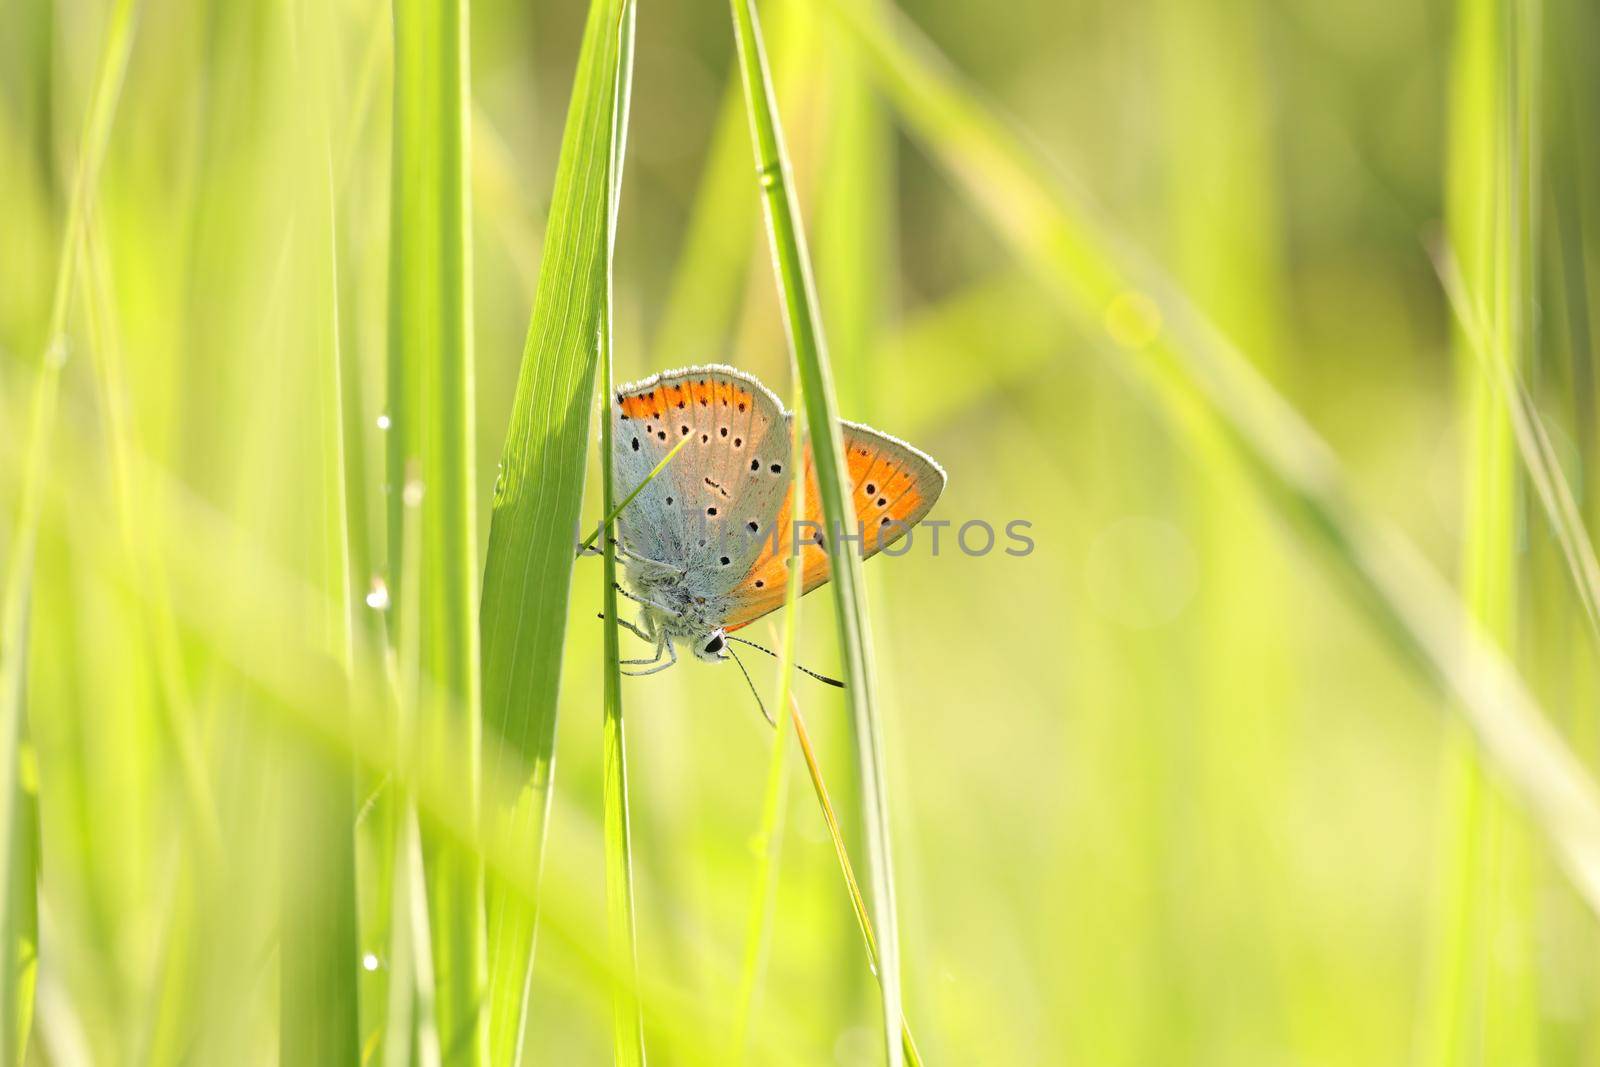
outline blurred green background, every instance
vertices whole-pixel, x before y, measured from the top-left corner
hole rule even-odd
[[[1037,550],[1025,558],[918,550],[867,565],[884,703],[908,1015],[930,1064],[1600,1064],[1600,936],[1513,799],[1486,778],[1448,707],[1294,529],[1275,518],[1216,441],[1187,432],[1118,357],[1119,319],[1085,330],[905,131],[853,39],[816,3],[778,0],[762,8],[844,414],[915,442],[950,472],[935,519],[1030,520]],[[345,461],[354,584],[372,599],[356,630],[382,632],[383,433],[389,256],[391,14],[375,0],[147,0],[134,6],[126,65],[57,346],[50,318],[74,178],[114,7],[106,0],[4,0],[0,39],[0,548],[16,548],[30,405],[46,361],[64,356],[27,632],[19,795],[37,803],[37,990],[27,1057],[34,1063],[263,1063],[277,1059],[280,882],[286,869],[317,867],[317,818],[284,805],[343,695],[289,684],[320,624],[294,598],[323,580],[332,525],[306,488]],[[1129,243],[1156,260],[1329,442],[1361,501],[1402,528],[1462,590],[1586,764],[1600,758],[1594,647],[1561,557],[1453,319],[1429,251],[1448,237],[1473,284],[1496,271],[1512,354],[1585,515],[1595,518],[1595,271],[1600,269],[1600,13],[1583,0],[1029,0],[1003,5],[906,0],[900,8]],[[712,360],[740,365],[788,397],[788,367],[723,4],[642,2],[616,280],[618,378]],[[668,673],[627,682],[633,843],[646,1035],[657,1063],[719,1062],[736,997],[771,736],[735,671],[686,659]],[[571,0],[471,4],[471,197],[480,537],[518,370],[585,5]],[[575,571],[527,1048],[535,1063],[603,1063],[611,1053],[600,813],[599,563]],[[865,1064],[880,1057],[874,988],[828,838],[802,775],[793,774],[754,1062]],[[366,767],[357,792],[363,1050],[378,1063],[390,955],[384,902],[372,889],[391,779]],[[843,702],[801,677],[798,692],[847,825],[858,810]],[[316,421],[331,294],[347,384],[343,453]],[[804,602],[800,662],[839,671],[830,605]]]

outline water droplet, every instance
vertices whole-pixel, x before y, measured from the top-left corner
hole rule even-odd
[[[374,576],[372,580],[371,589],[365,597],[365,602],[369,608],[379,611],[386,611],[390,605],[390,598],[386,585],[381,577]]]
[[[387,431],[391,426],[391,420],[389,415],[385,413],[378,416],[376,420],[376,425],[379,430]]]
[[[378,956],[374,953],[368,952],[363,955],[362,960],[362,965],[365,970],[369,972],[373,972],[379,969],[381,962]]]
[[[417,479],[413,479],[406,482],[403,491],[403,503],[409,507],[419,507],[423,499],[424,489],[423,483]]]
[[[760,172],[759,179],[761,187],[765,189],[770,189],[777,185],[777,175],[772,169],[765,169]]]

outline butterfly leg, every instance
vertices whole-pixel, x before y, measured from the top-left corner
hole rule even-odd
[[[646,598],[641,597],[624,588],[620,583],[616,583],[614,588],[624,596],[640,604],[654,609],[674,618],[680,617],[680,613]]]
[[[654,640],[654,654],[651,658],[629,659],[618,661],[623,666],[646,666],[659,663],[669,642],[664,632]]]
[[[619,617],[617,621],[619,626],[623,627],[642,640],[648,643],[655,644],[657,639],[635,624]],[[606,618],[605,613],[597,613],[596,618],[602,621]]]
[[[642,630],[635,624],[623,619],[618,618],[618,624],[628,630],[637,637],[649,643],[655,639]]]
[[[664,633],[661,636],[656,655],[653,660],[620,661],[624,664],[637,664],[642,665],[655,663],[661,659],[664,650],[669,657],[667,662],[641,670],[620,672],[631,677],[637,677],[649,675],[663,671],[675,665],[677,661],[677,655],[674,646]]]

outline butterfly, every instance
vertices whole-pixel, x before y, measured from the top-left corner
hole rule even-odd
[[[655,648],[653,658],[623,661],[633,675],[653,674],[676,664],[678,642],[687,644],[698,659],[715,662],[728,658],[730,641],[753,644],[731,635],[783,605],[791,566],[801,566],[803,591],[808,592],[830,579],[830,564],[810,444],[804,449],[804,512],[793,515],[792,415],[755,376],[722,364],[664,372],[616,390],[611,405],[614,483],[621,493],[648,481],[617,517],[617,547],[628,586],[622,593],[641,605],[638,624],[621,623]],[[863,425],[841,420],[855,529],[844,531],[864,559],[898,540],[929,512],[945,487],[946,473],[931,457],[903,441]],[[682,441],[683,447],[652,480],[649,473]]]

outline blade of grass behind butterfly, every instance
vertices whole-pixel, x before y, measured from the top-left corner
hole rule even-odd
[[[762,845],[755,872],[740,978],[739,998],[735,1015],[731,1051],[732,1061],[743,1062],[747,1053],[759,985],[771,939],[771,930],[774,919],[787,794],[786,743],[791,721],[790,700],[803,568],[790,566],[785,591],[782,638],[777,641],[776,720],[758,838]],[[800,396],[791,397],[791,457],[804,455],[805,438]],[[793,515],[805,492],[804,463],[791,463],[790,507]]]
[[[1117,353],[1149,382],[1175,426],[1194,435],[1218,435],[1272,510],[1327,558],[1368,620],[1474,730],[1482,753],[1523,800],[1590,909],[1600,914],[1600,790],[1549,721],[1519,674],[1477,628],[1453,591],[1409,541],[1350,497],[1340,465],[1324,441],[1160,271],[1102,219],[1074,187],[1051,176],[1051,172],[913,26],[879,6],[830,2],[826,6],[864,42],[879,80],[903,119],[1000,235],[1053,286],[1061,308],[1090,337],[1110,335]]]
[[[19,755],[25,732],[22,709],[29,642],[29,613],[34,556],[44,483],[50,463],[62,366],[67,355],[66,318],[78,269],[83,226],[92,215],[99,174],[121,90],[133,39],[134,5],[132,0],[118,0],[110,14],[90,96],[64,226],[41,367],[37,371],[20,494],[0,599],[0,861],[6,866],[0,876],[0,1053],[7,1063],[20,1063],[27,1045],[32,1015],[37,936],[36,888],[38,863],[31,803],[20,791],[18,776]]]
[[[799,23],[817,43],[813,46],[821,66],[813,91],[817,150],[809,169],[802,160],[801,192],[815,188],[814,253],[822,318],[841,411],[908,434],[905,406],[946,390],[904,387],[907,382],[940,382],[921,362],[911,378],[895,378],[888,364],[873,358],[880,334],[899,305],[901,240],[897,219],[898,146],[892,117],[866,66],[858,45],[841,27],[802,4],[790,3],[781,31]],[[840,1026],[852,1025],[870,988],[866,974],[853,970],[847,979],[831,983],[831,1017]],[[875,604],[905,603],[914,590],[902,585],[903,569],[880,566],[872,576]],[[929,946],[903,942],[901,969],[908,995],[929,961],[918,958]],[[915,837],[897,839],[896,866],[902,884],[922,867]],[[828,933],[831,953],[851,953],[857,933],[848,918],[837,913]],[[832,766],[847,767],[852,740],[847,732],[832,732],[822,757]],[[845,811],[860,810],[859,783],[847,773],[834,781],[834,796]],[[921,930],[912,911],[916,899],[899,898],[901,930],[910,933]],[[899,706],[893,673],[881,679],[877,698],[887,706]],[[993,350],[994,321],[990,321],[983,348]],[[797,99],[785,90],[780,68],[780,99]],[[888,773],[898,779],[891,758]],[[809,187],[805,170],[813,171]]]
[[[642,1067],[645,1057],[642,1015],[639,998],[636,936],[618,628],[616,542],[611,524],[617,512],[613,457],[613,424],[610,409],[614,377],[614,317],[612,265],[625,158],[636,9],[630,0],[624,0],[620,24],[616,28],[618,57],[611,96],[610,148],[605,172],[606,200],[606,233],[599,340],[602,381],[597,392],[604,529],[602,591],[605,618],[603,622],[603,807],[608,924],[614,972],[612,985],[613,1051],[615,1063]],[[675,448],[651,471],[651,478],[671,459]]]
[[[280,1063],[313,1065],[360,1062],[359,1016],[353,761],[306,745],[290,748],[285,776],[283,843],[283,893],[281,902],[279,1034]],[[344,443],[337,231],[338,215],[329,122],[328,43],[334,32],[324,4],[303,4],[294,23],[292,54],[305,113],[310,115],[300,147],[304,188],[317,207],[295,232],[302,299],[307,308],[305,350],[311,362],[313,395],[308,433],[299,434],[303,468],[319,475],[311,487],[303,552],[322,597],[321,640],[350,685],[356,685],[354,625]]]
[[[530,773],[515,804],[486,812],[491,835],[501,847],[542,860],[552,776],[557,692],[575,545],[583,493],[588,438],[605,301],[609,191],[606,179],[618,81],[623,0],[592,0],[577,66],[542,252],[539,278],[494,500],[483,586],[482,627],[485,729]],[[498,1065],[519,1062],[538,909],[503,884],[490,886],[490,975],[491,1061]]]
[[[829,539],[833,590],[855,733],[872,903],[879,935],[879,977],[886,1058],[891,1067],[903,1062],[898,938],[888,808],[866,599],[859,556],[852,550],[840,551],[840,534],[854,528],[854,514],[848,506],[843,447],[836,400],[798,208],[792,196],[792,170],[788,162],[753,0],[731,0],[735,35],[776,278],[782,297],[790,345],[805,399],[814,463]]]
[[[467,161],[470,149],[466,0],[394,0],[394,124],[390,284],[388,482],[392,488],[420,478],[420,564],[416,588],[390,587],[395,604],[418,597],[420,674],[430,681],[416,725],[422,735],[420,772],[476,797],[479,789],[480,669],[478,638],[470,217]],[[489,1055],[482,861],[453,845],[424,819],[421,823],[435,983],[435,1010],[444,1064],[466,1067],[483,1063]],[[402,500],[392,489],[389,502],[390,564],[403,554]]]
[[[688,221],[671,288],[650,348],[655,366],[674,366],[697,361],[701,353],[718,351],[725,346],[745,279],[756,215],[742,194],[747,187],[749,159],[741,90],[735,73],[730,75]]]

